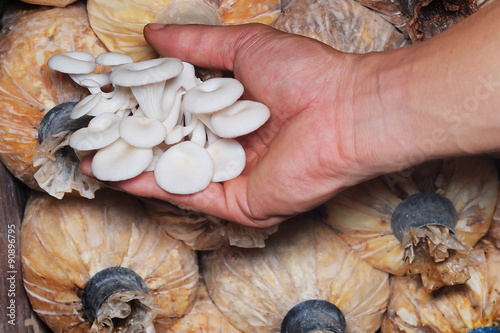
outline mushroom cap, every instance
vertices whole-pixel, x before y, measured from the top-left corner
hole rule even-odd
[[[95,94],[91,94],[82,99],[81,101],[77,103],[71,112],[70,117],[72,119],[76,119],[88,114],[88,113],[98,105],[103,98],[102,93],[99,93]]]
[[[97,64],[105,66],[117,66],[133,62],[133,58],[125,54],[118,53],[114,52],[105,52],[98,55],[95,60]]]
[[[190,194],[198,192],[206,188],[209,184],[213,176],[214,170],[214,165],[212,159],[206,149],[193,142],[188,141],[184,141],[169,148],[158,160],[156,164],[154,173],[157,184],[163,189],[168,192],[178,194]]]
[[[94,56],[87,52],[81,51],[69,51],[56,54],[50,58],[47,62],[48,67],[52,69],[63,73],[70,74],[88,74],[93,72],[96,68],[96,64]]]
[[[165,138],[165,143],[169,145],[176,144],[181,141],[184,137],[184,127],[181,125],[176,125],[167,135],[166,140]]]
[[[182,109],[193,114],[210,113],[221,110],[233,104],[240,98],[244,91],[243,85],[237,80],[232,78],[219,77],[209,79],[190,89],[185,94],[181,105]]]
[[[130,145],[122,139],[119,139],[111,144],[97,151],[92,161],[91,168],[94,175],[97,179],[104,181],[119,181],[133,178],[146,170],[153,158],[153,153],[152,148],[138,148]]]
[[[244,135],[256,130],[268,120],[270,116],[270,109],[265,105],[258,102],[247,100],[240,100],[225,109],[214,113],[211,118],[211,123],[212,129],[217,136],[224,138],[231,138]]]
[[[141,148],[151,148],[163,142],[167,135],[166,127],[158,120],[141,116],[130,116],[122,119],[119,125],[119,129],[120,137],[130,145]]]
[[[212,159],[214,164],[214,173],[212,179],[213,182],[223,182],[235,178],[241,174],[245,167],[246,159],[245,151],[244,150],[240,143],[233,139],[222,139],[214,142],[206,148]]]
[[[118,139],[119,139],[119,126],[121,118],[117,115],[113,113],[103,113],[90,121],[87,127],[79,129],[71,135],[69,145],[74,149],[82,151],[86,151],[100,149],[109,145]]]
[[[114,69],[111,74],[110,77],[112,84],[127,87],[133,87],[156,83],[170,79],[180,74],[183,68],[183,65],[181,60],[174,58],[158,58],[139,62],[124,64]]]

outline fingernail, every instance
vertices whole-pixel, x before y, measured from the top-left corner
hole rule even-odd
[[[166,25],[165,24],[155,23],[150,23],[146,25],[148,26],[148,28],[152,30],[160,30],[166,27]]]

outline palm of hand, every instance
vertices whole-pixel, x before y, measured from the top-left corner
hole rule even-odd
[[[110,185],[136,195],[157,198],[170,202],[182,208],[198,211],[248,225],[263,227],[275,224],[290,216],[314,207],[332,195],[332,188],[340,187],[335,180],[329,180],[336,166],[329,163],[336,149],[335,118],[335,98],[332,94],[342,80],[343,57],[329,47],[318,42],[282,33],[265,27],[254,26],[248,28],[234,27],[240,30],[240,39],[224,44],[226,48],[210,48],[212,54],[207,58],[197,59],[196,54],[206,54],[199,40],[204,37],[208,39],[212,36],[201,36],[195,31],[198,27],[191,27],[192,48],[197,47],[199,52],[194,54],[187,44],[186,49],[172,47],[166,34],[157,40],[149,34],[148,40],[162,56],[173,56],[203,67],[214,67],[233,71],[235,76],[245,87],[244,99],[256,100],[267,105],[271,111],[271,119],[256,131],[238,139],[245,149],[248,160],[243,175],[222,184],[212,183],[203,191],[188,195],[176,195],[165,192],[156,183],[152,173],[145,173],[133,179]],[[90,174],[89,161],[82,164],[83,172]],[[205,40],[205,44],[210,45],[217,41]],[[177,36],[178,40],[187,36]]]

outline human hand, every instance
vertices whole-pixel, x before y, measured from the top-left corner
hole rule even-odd
[[[366,125],[372,119],[378,119],[381,108],[360,96],[354,96],[354,91],[362,89],[356,81],[359,63],[363,56],[340,53],[328,46],[314,40],[281,32],[266,26],[252,24],[243,26],[224,27],[188,26],[146,26],[144,31],[147,41],[163,57],[174,57],[201,67],[232,71],[245,88],[243,98],[262,102],[270,108],[271,116],[267,123],[251,134],[238,138],[245,150],[247,159],[245,171],[236,178],[222,183],[212,183],[203,191],[188,195],[177,195],[166,192],[157,185],[152,172],[146,172],[136,178],[111,184],[111,186],[139,196],[156,198],[170,202],[182,208],[193,210],[251,226],[264,227],[276,224],[291,216],[318,206],[340,190],[372,176],[384,169],[380,162],[388,163],[386,154],[383,159],[376,158],[371,148],[377,142],[370,134],[384,127],[383,123]],[[353,98],[371,106],[354,114]],[[91,175],[89,159],[81,163],[84,173]],[[360,132],[356,133],[355,123],[361,124]],[[380,131],[377,136],[386,136]]]

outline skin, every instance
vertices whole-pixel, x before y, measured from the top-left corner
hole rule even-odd
[[[212,183],[203,191],[189,195],[169,194],[157,186],[152,173],[145,173],[133,179],[114,183],[109,186],[137,195],[161,199],[187,209],[198,211],[250,226],[265,227],[277,224],[292,216],[320,205],[345,188],[384,173],[395,172],[430,159],[500,150],[500,118],[496,109],[500,102],[500,42],[500,1],[497,1],[430,40],[395,50],[361,55],[342,53],[314,40],[281,32],[266,26],[256,24],[223,27],[168,25],[147,25],[144,30],[145,39],[161,56],[174,57],[202,67],[232,71],[245,88],[244,98],[262,102],[271,109],[271,119],[257,131],[239,139],[247,153],[247,165],[242,175],[223,184]],[[83,172],[91,176],[89,157],[82,164]]]

